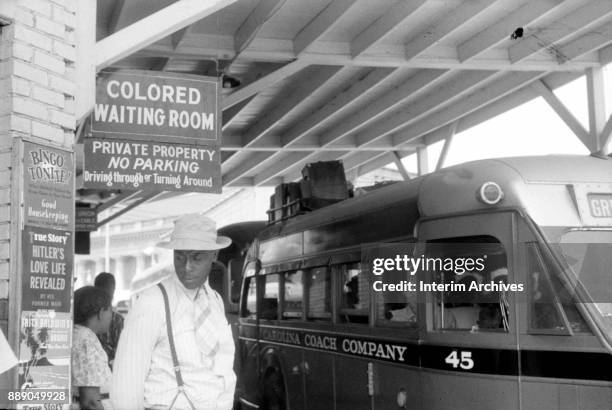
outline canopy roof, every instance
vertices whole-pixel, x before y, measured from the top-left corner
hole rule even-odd
[[[529,0],[229,0],[226,7],[112,64],[116,68],[142,69],[230,77],[240,81],[240,87],[223,89],[222,173],[224,186],[265,186],[296,180],[306,162],[341,159],[348,173],[365,173],[412,153],[422,147],[468,128],[541,95],[552,105],[563,106],[550,91],[612,61],[612,3],[608,0]],[[98,41],[102,39],[180,0],[98,0],[97,21]],[[592,136],[570,115],[561,116],[591,151],[596,151]]]

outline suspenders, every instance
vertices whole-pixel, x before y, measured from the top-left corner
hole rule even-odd
[[[171,320],[170,308],[167,291],[161,283],[156,284],[160,289],[162,293],[164,301],[166,318],[166,326],[170,348],[173,363],[174,367],[173,368],[178,388],[178,391],[171,403],[168,409],[172,409],[179,395],[183,394],[187,400],[192,410],[195,410],[195,406],[191,401],[185,391],[184,387],[184,383],[180,369],[174,341]]]

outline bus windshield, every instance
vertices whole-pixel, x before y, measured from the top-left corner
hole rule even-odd
[[[588,292],[590,298],[589,302],[593,302],[594,312],[598,315],[596,319],[600,324],[601,330],[607,335],[608,339],[612,344],[612,230],[571,230],[561,235],[558,250],[566,265]]]

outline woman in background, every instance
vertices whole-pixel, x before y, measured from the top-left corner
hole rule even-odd
[[[91,286],[87,286],[76,290],[74,297],[74,320],[73,339],[71,355],[72,369],[72,378],[74,401],[79,403],[81,409],[87,409],[102,410],[111,408],[108,398],[108,387],[111,377],[111,371],[108,365],[108,357],[96,335],[108,331],[112,315],[110,296],[104,290]]]

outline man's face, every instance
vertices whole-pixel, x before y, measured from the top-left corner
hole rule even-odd
[[[114,284],[110,284],[103,288],[103,289],[105,292],[111,296],[111,300],[114,296],[115,288],[115,286]]]
[[[204,251],[188,250],[174,250],[174,265],[177,276],[183,285],[188,289],[196,289],[205,283],[210,273],[212,264],[217,256],[217,251],[203,250]]]

